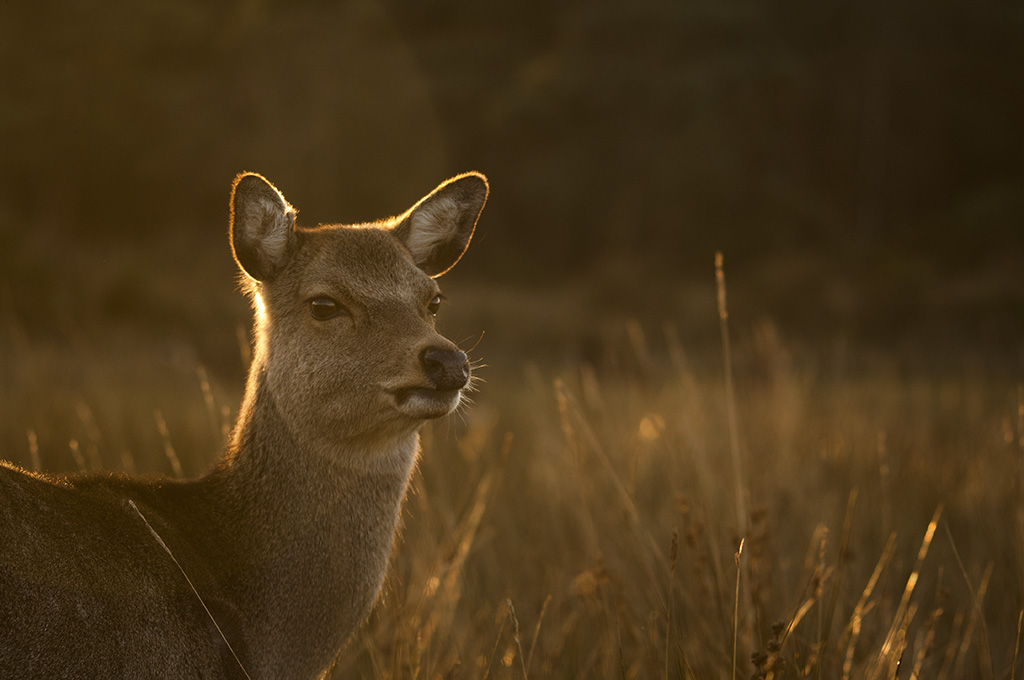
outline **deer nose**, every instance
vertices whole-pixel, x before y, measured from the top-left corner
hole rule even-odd
[[[428,378],[436,390],[457,390],[463,388],[468,381],[470,373],[468,358],[465,352],[454,350],[432,347],[424,350],[420,356],[420,362]]]

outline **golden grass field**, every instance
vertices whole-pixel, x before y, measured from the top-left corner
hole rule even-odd
[[[790,343],[773,321],[729,317],[729,341],[689,347],[689,333],[721,334],[713,282],[691,293],[698,311],[690,318],[636,319],[620,313],[592,314],[586,293],[527,291],[461,284],[454,273],[442,326],[483,364],[473,405],[423,429],[423,447],[384,593],[368,624],[355,636],[331,678],[1022,678],[1021,623],[1024,564],[1024,391],[1019,374],[971,360],[925,369],[897,351],[877,352],[840,344]],[[70,328],[57,338],[34,337],[6,307],[0,335],[0,444],[6,458],[46,470],[105,469],[196,476],[214,461],[240,401],[246,357],[245,304],[226,277],[205,302],[232,310],[218,319],[199,315],[210,336],[146,334],[115,324]]]
[[[402,211],[444,177],[473,169],[486,172],[494,189],[465,262],[440,282],[448,298],[438,324],[482,365],[473,405],[423,429],[423,448],[383,596],[368,623],[351,641],[334,678],[887,678],[1024,680],[1024,155],[1024,18],[1019,3],[762,2],[583,2],[163,0],[84,3],[0,2],[0,279],[0,457],[50,472],[100,469],[195,477],[215,462],[239,407],[249,355],[249,309],[239,292],[226,236],[229,179],[247,169],[270,177],[300,210],[300,223],[367,220]],[[729,344],[723,341],[712,255],[726,251]]]

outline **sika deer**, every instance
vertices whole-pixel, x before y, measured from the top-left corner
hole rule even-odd
[[[316,678],[326,674],[352,632],[367,617],[381,589],[405,491],[418,454],[418,429],[424,421],[452,413],[471,377],[466,354],[435,330],[434,317],[441,299],[435,278],[449,270],[465,252],[489,191],[484,176],[472,172],[447,181],[398,218],[354,226],[296,227],[294,210],[266,179],[248,172],[235,179],[231,200],[231,243],[255,310],[255,348],[240,415],[224,456],[208,474],[194,481],[148,480],[123,476],[56,476],[32,474],[7,463],[0,464],[0,675],[21,678]]]

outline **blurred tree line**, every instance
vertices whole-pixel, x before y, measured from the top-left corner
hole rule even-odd
[[[1024,293],[1015,273],[1024,249],[1024,11],[1018,3],[743,0],[671,0],[542,2],[254,0],[111,0],[107,2],[4,2],[0,15],[0,280],[29,276],[32,260],[72,258],[77,245],[121,241],[164,243],[173,238],[222,256],[229,180],[240,170],[257,170],[272,179],[301,211],[304,223],[365,220],[403,210],[436,183],[455,172],[479,168],[493,180],[485,232],[461,271],[471,276],[528,280],[605,269],[672,277],[709,277],[712,252],[723,249],[736,268],[816,261],[807,278],[844,270],[867,280],[880,273],[919,285],[960,272],[993,276],[1019,312]]]

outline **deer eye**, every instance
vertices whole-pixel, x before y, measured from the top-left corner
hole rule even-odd
[[[432,315],[436,315],[440,307],[441,303],[444,297],[440,295],[435,295],[427,305],[427,311]]]
[[[342,305],[330,297],[324,296],[319,296],[309,300],[310,312],[314,319],[320,321],[324,321],[333,318],[346,311]]]

